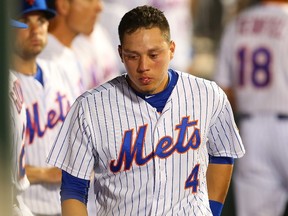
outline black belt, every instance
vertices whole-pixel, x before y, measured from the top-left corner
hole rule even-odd
[[[252,115],[254,114],[243,113],[238,114],[236,116],[237,120],[241,121],[242,120],[249,119],[254,116]],[[280,120],[288,120],[288,114],[282,114],[278,113],[280,114],[276,114],[275,117]]]
[[[280,119],[288,119],[288,115],[286,114],[277,114],[277,118]]]

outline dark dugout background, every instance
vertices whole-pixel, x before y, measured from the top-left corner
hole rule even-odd
[[[8,52],[9,48],[8,46],[9,30],[8,26],[9,24],[9,9],[12,2],[8,0],[2,0],[0,3],[0,59],[0,77],[0,102],[1,100],[0,109],[0,192],[0,211],[2,215],[11,215],[11,205],[12,201],[11,190],[10,183],[11,185],[10,174],[10,160],[9,162],[10,155],[10,151],[9,120],[8,88],[8,68],[9,56]]]

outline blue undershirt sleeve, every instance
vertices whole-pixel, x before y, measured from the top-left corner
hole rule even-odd
[[[219,202],[211,200],[209,200],[210,207],[212,212],[213,216],[221,216],[221,213],[223,208],[223,204]]]
[[[230,165],[234,164],[234,158],[230,157],[217,157],[209,155],[209,163],[214,164],[232,164]]]
[[[217,157],[209,155],[209,163],[214,164],[234,164],[234,158],[230,157]],[[223,205],[222,203],[213,200],[209,200],[210,207],[212,212],[213,216],[220,216],[222,211]]]
[[[61,196],[61,202],[68,199],[74,199],[78,200],[86,205],[88,200],[88,192],[90,184],[90,180],[81,179],[74,176],[62,170],[62,181],[60,194]]]

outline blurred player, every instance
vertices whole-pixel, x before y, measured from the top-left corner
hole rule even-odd
[[[161,11],[153,7],[143,6],[127,12],[122,19],[119,26],[119,36],[121,44],[118,49],[120,57],[125,66],[127,73],[81,95],[72,106],[48,158],[48,163],[62,169],[62,184],[61,188],[62,216],[79,215],[87,215],[86,205],[90,175],[94,170],[95,176],[95,192],[97,207],[97,215],[211,215],[220,215],[230,181],[233,167],[233,158],[243,157],[244,149],[233,119],[233,114],[229,103],[223,91],[214,83],[176,70],[168,69],[175,50],[175,44],[170,38],[170,29],[167,20]]]
[[[63,69],[61,76],[69,81],[70,91],[73,92],[74,99],[90,87],[86,79],[87,75],[79,59],[73,49],[72,45],[73,41],[79,33],[88,34],[92,33],[98,14],[101,12],[102,8],[101,0],[73,0],[69,1],[55,0],[47,0],[49,8],[56,10],[57,14],[54,18],[50,20],[48,40],[48,44],[40,55],[40,58],[53,61],[62,67]],[[93,79],[91,75],[91,77],[89,81]]]
[[[11,128],[12,148],[12,157],[11,155],[12,161],[12,183],[13,187],[12,191],[13,205],[13,216],[32,216],[33,214],[23,201],[22,194],[30,185],[29,181],[26,174],[25,167],[25,146],[24,142],[25,138],[26,120],[26,109],[24,102],[23,93],[19,82],[13,73],[9,73],[9,90],[10,108],[11,120],[10,124]],[[11,20],[10,26],[17,28],[23,31],[23,29],[27,29],[27,25],[16,20]]]
[[[120,71],[117,66],[118,56],[115,54],[118,54],[116,48],[112,46],[109,36],[103,27],[96,21],[94,28],[92,33],[88,35],[83,34],[79,34],[73,41],[72,45],[78,59],[83,67],[83,72],[82,79],[86,90],[94,88],[115,77],[120,75]],[[94,188],[93,181],[91,181],[89,198],[87,205],[89,215],[96,215],[95,205],[95,201],[93,189]]]
[[[97,21],[96,21],[93,32],[87,35],[83,34],[79,34],[73,41],[72,46],[75,53],[83,68],[83,72],[82,79],[86,90],[96,87],[113,78],[119,75],[120,71],[117,65],[118,58],[117,47],[113,47],[110,39],[110,35],[107,33],[105,28]]]
[[[72,99],[68,90],[66,89],[65,80],[62,80],[56,66],[51,63],[41,61],[36,59],[38,55],[43,49],[47,42],[48,26],[48,19],[54,16],[55,12],[47,8],[44,0],[27,1],[21,0],[21,8],[18,16],[19,20],[27,24],[29,29],[20,31],[15,32],[15,41],[13,46],[11,70],[17,77],[21,85],[26,106],[26,112],[27,122],[25,143],[26,147],[26,173],[31,185],[23,194],[24,201],[35,215],[60,215],[60,191],[61,171],[54,167],[48,166],[45,159],[58,131],[61,126],[70,106]]]
[[[288,108],[287,104],[288,100],[288,77],[287,64],[285,58],[288,54],[287,46],[288,42],[288,2],[284,0],[266,0],[259,3],[242,11],[228,26],[223,37],[219,57],[218,67],[214,78],[220,86],[224,88],[234,106],[235,115],[239,118],[240,132],[246,147],[247,153],[244,159],[239,161],[235,170],[235,191],[237,216],[245,216],[250,215],[257,216],[268,215],[279,216],[283,214],[288,198],[288,172],[286,159],[288,152]]]

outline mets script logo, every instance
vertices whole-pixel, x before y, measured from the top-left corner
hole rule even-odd
[[[27,121],[27,129],[26,129],[28,141],[29,144],[32,144],[34,139],[35,135],[39,137],[43,137],[48,129],[51,129],[55,127],[59,122],[63,122],[70,106],[70,104],[66,96],[62,95],[61,95],[58,91],[55,100],[55,102],[58,106],[56,110],[52,109],[47,112],[46,120],[44,120],[44,127],[42,123],[41,125],[40,119],[44,119],[40,116],[41,111],[39,109],[38,103],[34,103],[31,108],[33,109],[29,111],[29,109],[28,105],[26,111]]]
[[[137,139],[133,140],[133,129],[125,132],[119,155],[117,160],[111,160],[110,165],[110,169],[114,174],[122,170],[125,171],[130,169],[133,163],[133,162],[140,166],[144,165],[152,159],[156,157],[162,158],[166,158],[176,152],[182,154],[190,150],[190,149],[195,150],[199,148],[201,141],[200,130],[196,127],[199,121],[189,121],[189,117],[184,117],[181,121],[175,128],[178,132],[178,136],[176,142],[173,142],[172,136],[165,136],[161,138],[158,142],[154,151],[145,156],[143,151],[144,145],[145,137],[147,129],[147,125],[144,125],[139,128],[137,132],[136,138]],[[189,137],[188,141],[184,142],[185,137],[187,137],[188,127],[194,127],[194,131]]]

